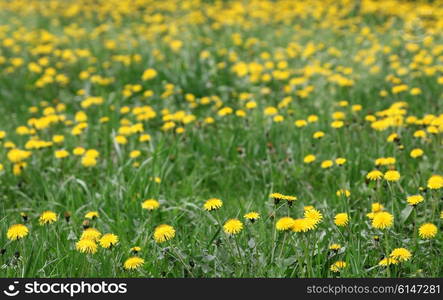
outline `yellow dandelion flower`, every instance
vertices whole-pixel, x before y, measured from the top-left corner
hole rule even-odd
[[[110,248],[114,246],[118,243],[119,239],[117,235],[110,233],[106,234],[105,234],[100,238],[99,242],[102,248]]]
[[[118,135],[120,136],[116,136],[115,139],[114,139],[116,143],[123,145],[127,144],[128,142],[127,138],[124,136]]]
[[[270,193],[270,198],[274,199],[275,200],[282,200],[284,197],[284,195],[280,193],[272,193],[271,195]]]
[[[141,155],[141,151],[137,150],[134,150],[130,152],[130,155],[129,153],[130,158],[134,159],[140,156]]]
[[[81,160],[82,165],[86,167],[92,167],[96,165],[97,164],[97,160],[93,157],[84,155]]]
[[[282,195],[281,199],[284,200],[286,200],[289,204],[291,206],[293,202],[294,201],[298,199],[296,196],[284,195]]]
[[[151,136],[148,134],[142,134],[141,136],[140,134],[139,141],[142,142],[146,142],[151,140]]]
[[[90,239],[80,239],[76,244],[76,248],[78,252],[84,253],[93,254],[97,252],[97,245],[95,241]]]
[[[69,152],[63,149],[61,150],[56,150],[54,154],[55,158],[60,159],[65,158],[69,156]]]
[[[380,266],[386,266],[398,264],[399,261],[397,259],[393,258],[384,258],[377,264]]]
[[[344,126],[344,122],[339,120],[335,120],[337,121],[334,121],[330,124],[332,128],[336,128],[336,129],[340,128]]]
[[[438,229],[437,226],[431,223],[425,223],[419,227],[419,236],[423,239],[431,239],[435,237],[437,233]]]
[[[335,163],[339,166],[341,166],[345,164],[346,163],[346,159],[344,158],[337,158],[335,161]]]
[[[80,147],[76,147],[75,149],[74,147],[73,153],[74,155],[79,156],[83,155],[86,151],[84,148]]]
[[[57,215],[55,212],[49,211],[45,211],[40,215],[39,220],[40,225],[49,224],[51,224],[57,221]]]
[[[412,256],[411,252],[405,248],[396,248],[391,252],[389,256],[394,259],[400,261],[408,261]]]
[[[392,226],[394,221],[394,216],[391,214],[387,212],[381,211],[383,212],[376,213],[372,221],[372,226],[377,229],[384,229],[388,228]]]
[[[256,221],[256,220],[260,219],[260,214],[256,212],[249,212],[244,215],[244,218],[251,221],[252,222]]]
[[[277,114],[278,112],[278,110],[274,107],[268,106],[270,107],[266,107],[264,110],[264,114],[268,116],[272,116]]]
[[[321,212],[314,208],[305,208],[304,215],[305,218],[311,220],[312,220],[315,225],[319,224],[323,219],[323,214],[322,216]]]
[[[316,226],[314,222],[314,220],[305,218],[299,218],[293,220],[293,224],[291,228],[292,231],[295,232],[299,233],[300,232],[306,232],[315,228]]]
[[[91,149],[87,150],[84,154],[84,156],[90,157],[95,159],[99,157],[100,155],[100,154],[97,150],[93,149]]]
[[[383,178],[383,173],[381,171],[377,170],[372,170],[374,171],[369,172],[366,176],[367,179],[373,181],[379,180],[379,179]]]
[[[400,173],[398,171],[392,170],[388,170],[384,175],[384,179],[388,181],[398,181],[400,178]]]
[[[243,224],[240,220],[236,219],[231,219],[227,221],[226,221],[224,225],[223,226],[224,232],[230,235],[234,235],[239,233],[241,232],[243,228]]]
[[[389,135],[387,139],[387,142],[392,142],[400,139],[399,138],[399,137],[397,133],[392,133],[394,134]]]
[[[144,264],[145,260],[139,257],[135,256],[127,259],[124,263],[124,268],[127,270],[132,270],[140,268]]]
[[[335,244],[330,245],[329,248],[330,250],[335,251],[339,251],[341,249],[341,245],[339,244],[333,243]]]
[[[83,232],[80,239],[82,240],[86,240],[86,239],[95,241],[97,240],[101,237],[101,233],[96,229],[94,228],[88,228],[83,231]]]
[[[314,139],[320,139],[324,137],[325,133],[321,131],[318,131],[314,133],[313,136]]]
[[[338,226],[343,227],[347,225],[348,225],[349,221],[349,217],[347,213],[340,213],[336,215],[334,219],[334,223]]]
[[[345,189],[339,189],[341,190],[337,190],[336,195],[340,197],[341,196],[350,197],[351,194],[349,190]]]
[[[335,263],[331,265],[330,270],[335,273],[337,273],[341,271],[342,269],[346,268],[347,265],[346,262],[342,261],[339,261],[335,262]]]
[[[175,235],[176,231],[175,231],[174,227],[171,226],[166,224],[162,224],[162,225],[157,226],[154,231],[154,238],[157,243],[162,243],[166,241],[170,240],[175,237]]]
[[[414,149],[410,152],[410,156],[413,158],[421,157],[424,153],[425,152],[421,149],[417,148],[415,149]]]
[[[438,175],[434,175],[429,178],[427,183],[427,187],[431,189],[439,189],[443,187],[443,176]]]
[[[321,163],[321,168],[325,169],[329,168],[333,166],[333,161],[331,160],[326,160]]]
[[[420,195],[411,195],[413,196],[408,196],[407,199],[407,203],[412,206],[415,206],[424,201],[424,197]]]
[[[277,123],[283,122],[284,121],[284,117],[281,115],[277,115],[273,117],[273,121]]]
[[[374,213],[377,213],[383,210],[384,208],[385,207],[381,204],[377,202],[373,203],[372,203],[371,207],[371,211]]]
[[[157,209],[160,207],[160,203],[156,200],[154,199],[146,199],[142,204],[142,208],[147,210],[152,211]]]
[[[308,164],[314,162],[316,160],[316,156],[312,154],[307,155],[305,156],[303,162],[304,160],[304,163]]]
[[[130,250],[132,253],[136,254],[142,250],[141,247],[137,246],[133,246],[135,247],[131,247]]]
[[[279,231],[283,231],[291,229],[294,224],[294,219],[290,217],[281,217],[276,223],[276,229]]]
[[[211,211],[216,210],[222,207],[223,205],[223,203],[221,199],[215,198],[211,198],[204,203],[203,207],[205,211]]]
[[[88,219],[92,220],[95,219],[99,217],[99,213],[96,211],[89,211],[91,212],[87,212],[85,215],[85,218]]]
[[[17,240],[22,238],[28,235],[29,231],[27,227],[25,225],[21,224],[16,224],[9,227],[7,233],[7,238],[10,240]]]
[[[303,120],[296,120],[294,123],[295,126],[299,128],[304,127],[308,125],[307,121]]]
[[[144,81],[152,79],[156,77],[157,75],[157,71],[154,69],[150,68],[146,70],[145,70],[143,74],[142,75],[142,80]]]

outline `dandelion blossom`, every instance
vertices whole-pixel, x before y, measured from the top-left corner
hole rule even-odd
[[[146,69],[143,73],[142,76],[142,80],[145,81],[155,78],[157,75],[157,71],[155,69],[149,68],[150,69]]]
[[[130,158],[134,159],[140,156],[141,155],[141,151],[137,150],[134,150],[130,152],[130,155],[129,153]]]
[[[405,248],[396,248],[390,253],[390,257],[399,261],[408,261],[412,256],[411,252]]]
[[[45,211],[40,215],[39,220],[40,225],[49,224],[51,224],[57,221],[57,215],[55,212],[49,211]]]
[[[390,227],[393,225],[394,219],[393,215],[387,212],[380,212],[375,214],[373,219],[372,222],[372,226],[377,229],[385,229]]]
[[[250,222],[254,222],[259,219],[260,219],[260,214],[256,212],[250,212],[244,215],[245,220],[246,219],[252,221]]]
[[[419,195],[411,195],[413,196],[408,196],[407,199],[407,203],[412,206],[415,206],[424,201],[424,200],[423,196]]]
[[[101,236],[101,234],[97,229],[93,228],[88,228],[83,231],[83,232],[80,239],[86,239],[95,241],[99,239]]]
[[[127,270],[132,270],[136,269],[140,267],[144,264],[144,259],[143,259],[139,257],[135,256],[127,259],[124,263],[124,268]]]
[[[335,263],[331,265],[330,270],[333,272],[337,273],[341,271],[342,269],[346,268],[347,265],[346,262],[342,261],[339,261],[335,262]]]
[[[398,264],[399,261],[397,259],[393,258],[384,258],[377,264],[380,266],[388,266],[393,264],[395,264],[393,265]]]
[[[330,244],[329,249],[333,251],[337,251],[341,249],[341,245],[339,244],[338,244],[335,243],[331,245]]]
[[[321,168],[325,169],[329,168],[333,166],[333,161],[331,160],[326,160],[321,163]]]
[[[347,225],[349,221],[349,217],[347,213],[340,213],[336,215],[334,219],[334,223],[338,226],[342,227]]]
[[[85,218],[88,219],[92,220],[95,219],[99,217],[99,213],[96,211],[89,211],[91,212],[87,212],[85,215]]]
[[[107,234],[103,235],[99,241],[101,247],[106,248],[110,248],[114,246],[118,243],[119,239],[117,235],[109,233],[110,234]]]
[[[22,238],[28,235],[29,231],[27,227],[25,225],[21,224],[16,224],[9,227],[7,233],[7,238],[10,240],[17,240]]]
[[[304,162],[304,163],[308,164],[314,162],[316,160],[316,156],[312,154],[308,154],[310,155],[306,155],[303,160]]]
[[[276,223],[276,229],[279,231],[283,231],[291,229],[294,224],[294,219],[290,217],[281,217]]]
[[[307,219],[312,220],[315,225],[319,224],[323,219],[323,214],[322,216],[321,212],[314,208],[305,208],[304,217]]]
[[[416,148],[417,149],[413,149],[410,153],[410,156],[413,158],[421,157],[424,153],[422,149]]]
[[[314,139],[319,139],[323,137],[324,137],[325,133],[321,131],[318,131],[314,133],[313,136]]]
[[[291,204],[293,201],[297,200],[297,197],[296,196],[286,195],[282,195],[281,199],[284,200],[285,200]]]
[[[136,254],[141,251],[141,247],[137,246],[133,246],[135,247],[131,247],[130,250],[132,253]]]
[[[236,219],[231,219],[227,221],[226,222],[223,227],[225,233],[230,234],[228,235],[233,235],[237,234],[242,231],[243,227],[243,223],[240,220]]]
[[[272,193],[271,195],[270,193],[270,198],[274,199],[275,202],[282,200],[284,197],[284,195],[280,193]]]
[[[383,178],[383,173],[381,171],[377,170],[372,170],[374,171],[369,172],[366,176],[367,179],[373,181],[379,180],[379,179]]]
[[[438,231],[437,226],[431,223],[426,223],[422,225],[421,225],[419,229],[419,236],[423,239],[431,239],[435,237]]]
[[[371,207],[371,211],[374,213],[376,213],[381,212],[384,208],[384,206],[378,202],[374,202],[376,203],[372,203]]]
[[[330,124],[332,128],[336,128],[336,129],[340,128],[344,126],[344,122],[342,121],[336,120],[338,121],[334,121]]]
[[[314,221],[306,218],[297,218],[299,219],[295,219],[291,228],[292,231],[295,232],[299,233],[300,232],[306,232],[315,228],[316,224],[315,226]]]
[[[429,178],[427,183],[427,187],[431,189],[439,189],[443,187],[443,176],[438,175],[434,175]]]
[[[76,244],[76,248],[79,252],[93,254],[97,252],[97,245],[95,241],[90,239],[80,239]]]
[[[388,170],[384,175],[384,179],[388,181],[398,181],[400,178],[400,173],[398,171],[392,170]]]
[[[96,159],[94,157],[88,156],[83,156],[81,160],[82,165],[86,167],[92,167],[96,165],[97,163]]]
[[[171,226],[166,224],[162,224],[162,225],[157,226],[154,231],[154,238],[157,243],[162,243],[166,241],[170,240],[175,237],[175,231],[174,227]]]
[[[160,203],[157,200],[153,199],[146,199],[142,204],[142,208],[150,211],[158,209],[160,207]]]
[[[79,156],[83,155],[84,154],[86,150],[84,148],[80,147],[76,147],[75,149],[74,147],[73,153],[74,155]]]
[[[56,150],[54,154],[55,158],[60,159],[65,158],[69,156],[69,152],[63,149],[59,150]]]
[[[350,197],[351,194],[349,190],[345,189],[339,189],[341,190],[337,190],[336,195],[340,197],[341,196]]]
[[[335,163],[339,166],[341,166],[345,164],[346,163],[346,159],[344,158],[337,158],[335,161]]]
[[[223,205],[223,203],[221,199],[215,198],[211,198],[204,203],[203,207],[205,211],[211,211],[216,210],[222,207]]]

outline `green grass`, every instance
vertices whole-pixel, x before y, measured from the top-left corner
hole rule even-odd
[[[4,169],[0,174],[0,247],[6,251],[0,256],[0,277],[442,277],[442,189],[425,189],[432,174],[442,174],[443,82],[443,38],[437,23],[430,23],[413,38],[404,34],[409,27],[406,11],[416,11],[423,5],[420,1],[401,4],[394,16],[386,12],[388,8],[379,3],[383,13],[367,13],[344,1],[315,1],[311,2],[257,1],[269,5],[258,9],[253,1],[224,1],[219,8],[212,0],[200,5],[192,1],[151,1],[118,1],[122,5],[111,9],[105,0],[85,6],[82,1],[59,1],[59,7],[51,8],[48,1],[0,1],[0,128],[6,135],[0,142],[0,162]],[[115,233],[120,243],[111,249],[99,248],[96,254],[83,254],[75,249],[82,232],[85,213],[97,210],[100,216],[89,224],[103,233]],[[49,142],[55,134],[65,136],[64,143],[34,150],[21,174],[13,174],[14,163],[8,160],[8,140],[21,150],[33,136]],[[275,222],[282,217],[303,218],[304,206],[313,206],[323,214],[323,221],[313,230],[303,233],[276,231]],[[365,117],[387,109],[401,100],[406,103],[403,126],[391,126],[382,131],[374,130]],[[45,107],[55,107],[62,102],[67,109],[57,113],[73,123],[58,122],[33,134],[19,135],[15,128],[28,125],[29,119],[42,117]],[[43,57],[49,58],[49,66],[70,79],[65,85],[55,82],[39,87],[35,85],[43,74],[30,72],[27,65]],[[395,165],[377,167],[384,172],[393,167],[401,173],[399,182],[367,182],[366,174],[376,168],[374,160],[381,157],[396,157]],[[128,136],[128,144],[120,145],[114,139],[125,118],[132,124],[143,123],[144,133],[151,134],[151,142],[139,142],[139,132]],[[393,226],[384,230],[374,229],[367,215],[376,201],[395,217]],[[185,133],[163,130],[162,109],[168,109],[167,115],[183,110],[197,119],[187,124],[176,120],[176,127],[184,127]],[[239,76],[232,69],[237,62],[256,62],[264,67],[262,74],[271,74],[271,80],[254,80],[251,75]],[[438,132],[423,139],[414,137],[414,131],[429,129],[429,124],[412,124],[405,122],[410,115],[422,119],[428,114],[433,114]],[[71,151],[78,146],[99,151],[96,167],[86,168]],[[387,267],[377,266],[394,248],[408,248],[411,260]],[[132,246],[140,246],[145,265],[129,272],[123,266]],[[155,243],[153,231],[160,224],[174,225],[176,236],[167,243]],[[139,122],[133,113],[121,113],[121,107],[133,108],[148,105],[156,112],[157,117]],[[29,235],[17,241],[9,241],[6,234],[10,225],[23,222],[29,229]],[[228,236],[221,226],[230,218],[237,218],[245,224],[240,234]],[[82,110],[88,115],[88,127],[79,135],[72,135],[76,113]],[[439,229],[434,239],[423,239],[418,236],[418,227],[425,223],[434,223]],[[113,79],[113,83],[104,86],[78,76],[91,67],[91,74]],[[269,195],[274,192],[298,196],[292,207],[283,201],[276,205]],[[213,213],[202,210],[205,200],[215,197],[223,200],[223,207]],[[38,217],[45,210],[56,211],[59,219],[53,224],[39,225]],[[83,109],[80,103],[89,95],[104,98],[104,104]],[[160,209],[151,212],[141,209],[141,202],[150,198],[160,200]],[[281,60],[287,62],[288,79],[277,79],[273,73]],[[275,106],[285,121],[278,123],[263,113],[267,106]],[[347,158],[345,165],[323,169],[320,162],[340,157]],[[331,128],[332,114],[338,111],[345,112],[344,127]],[[405,201],[408,195],[422,194],[425,200],[412,210]],[[334,224],[335,214],[343,212],[350,214],[349,224],[342,228]],[[123,91],[126,84],[140,84],[143,90],[125,98]],[[316,114],[319,120],[299,129],[293,122]],[[91,53],[86,57],[56,52],[86,48]],[[242,217],[249,211],[258,211],[262,217],[253,224]],[[345,86],[332,80],[330,76],[338,74],[353,81],[353,85]],[[144,81],[140,78],[147,68],[153,68],[159,73],[152,80]],[[70,4],[81,3],[78,14],[63,17]],[[337,274],[329,269],[336,261],[346,261],[346,267]],[[436,1],[432,12],[435,19],[443,18],[441,3]],[[115,55],[141,58],[126,65],[116,60]],[[167,39],[183,41],[182,49],[174,53]],[[56,160],[53,153],[59,149],[69,150],[70,157]],[[424,57],[432,57],[431,64],[419,63],[415,70],[410,63]],[[304,77],[306,81],[287,90],[290,79]],[[163,98],[166,83],[174,83],[174,93]],[[391,88],[402,84],[408,85],[408,90],[396,95]],[[317,155],[314,164],[304,164],[303,158],[309,154]],[[294,100],[286,107],[278,107],[281,100],[289,95]],[[224,117],[218,114],[222,107],[232,107],[233,113]],[[409,152],[420,147],[425,155],[414,159]],[[164,17],[159,23],[169,30],[163,31],[152,19],[156,14]],[[53,45],[48,53],[35,53],[41,45]],[[349,189],[351,197],[336,196],[338,189]],[[44,29],[55,37],[46,42],[40,35]],[[415,53],[407,49],[411,39],[420,47]],[[202,24],[198,24],[191,13],[203,12]],[[311,44],[318,49],[309,56],[302,54]],[[256,108],[249,110],[244,106],[250,99],[258,103]],[[386,142],[391,133],[399,134],[399,142]],[[318,16],[321,7],[336,7],[338,13],[324,11]],[[22,65],[14,67],[11,61],[18,56],[24,60]],[[325,137],[317,140],[311,136],[317,131],[325,131]],[[196,96],[196,106],[186,100],[186,93]],[[313,89],[303,98],[298,92],[312,85]],[[235,44],[233,33],[242,34],[242,44]],[[334,242],[342,246],[338,253],[328,249]],[[74,22],[85,32],[67,30]],[[141,150],[141,157],[129,158],[132,150]],[[116,41],[116,49],[107,49],[106,41]],[[155,94],[147,100],[142,96],[147,89]],[[336,57],[328,51],[336,47],[342,55]],[[235,115],[239,108],[247,112],[244,118]],[[412,88],[421,88],[421,95],[411,95]],[[93,34],[104,25],[109,27],[102,34]],[[209,104],[200,103],[203,96],[212,98]],[[374,62],[366,66],[364,59],[374,56]],[[352,105],[362,105],[362,111],[352,111]],[[399,67],[407,68],[407,74],[398,75]],[[368,37],[361,34],[365,27],[371,29]],[[19,48],[7,46],[10,37]],[[390,52],[377,51],[377,47],[389,47]],[[204,60],[200,55],[205,49],[210,56]],[[251,94],[247,100],[241,100],[242,92]],[[21,211],[29,215],[26,223],[22,220]],[[215,118],[213,124],[204,123],[207,117]],[[339,107],[341,100],[349,101],[347,107]],[[432,44],[427,44],[425,36],[433,36]],[[31,106],[39,107],[37,113],[28,111]],[[101,117],[109,117],[109,122],[99,123]],[[370,71],[373,66],[381,67],[378,73]],[[69,222],[64,219],[65,211],[71,214]],[[398,83],[390,81],[388,75],[398,78]],[[272,61],[274,66],[266,70],[265,64]],[[353,68],[347,75],[342,68]],[[318,71],[309,75],[314,65]],[[249,46],[253,37],[258,42]]]

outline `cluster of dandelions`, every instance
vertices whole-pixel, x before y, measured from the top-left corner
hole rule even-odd
[[[19,186],[40,170],[42,164],[69,176],[90,178],[91,174],[106,174],[111,162],[130,168],[133,178],[148,161],[157,145],[175,140],[185,145],[198,134],[205,137],[217,132],[223,134],[225,124],[239,128],[249,125],[248,135],[253,141],[255,132],[278,130],[279,135],[301,141],[287,158],[301,166],[302,175],[296,179],[307,183],[308,173],[319,172],[325,181],[333,179],[333,192],[326,197],[336,197],[337,203],[320,204],[323,185],[309,200],[312,205],[294,212],[298,197],[279,193],[271,193],[274,205],[271,214],[260,205],[224,219],[216,212],[223,207],[222,199],[212,198],[203,203],[203,210],[217,220],[218,230],[236,242],[250,225],[259,222],[268,227],[266,233],[299,236],[332,227],[342,236],[347,233],[358,235],[354,227],[360,226],[382,239],[394,233],[416,243],[419,238],[426,246],[437,240],[443,215],[438,194],[443,186],[443,177],[435,173],[439,165],[443,115],[435,110],[417,114],[416,103],[425,103],[439,94],[443,85],[440,10],[438,4],[398,1],[363,1],[357,8],[351,0],[328,4],[332,9],[324,10],[324,1],[230,1],[211,3],[168,1],[167,14],[161,1],[123,1],[110,11],[107,1],[96,1],[86,8],[73,1],[50,5],[37,0],[17,1],[0,0],[0,11],[4,13],[6,25],[0,28],[1,43],[0,50],[1,80],[21,84],[5,86],[4,103],[44,95],[41,101],[20,102],[28,110],[0,129],[0,176],[5,185]],[[86,220],[72,248],[88,256],[123,247],[117,232],[110,233],[94,221],[100,215],[92,210],[85,215]],[[187,80],[177,80],[176,75],[187,77],[191,69],[177,73],[169,62],[172,56],[182,65],[188,65],[189,48],[201,50],[192,64],[205,71],[194,80],[207,83],[206,75],[232,79],[232,97],[224,97],[219,91],[218,80],[211,81],[208,88],[197,93]],[[381,267],[410,260],[415,249],[408,245],[385,246]],[[151,243],[162,244],[175,238],[176,228],[161,221],[144,230]],[[357,146],[359,160],[343,147],[343,138],[354,144],[353,135],[370,133],[378,145],[373,150],[383,157],[372,157],[366,142]],[[411,26],[409,20],[421,18],[424,10],[428,17],[422,29],[427,35],[418,42],[394,38]],[[29,226],[27,214],[22,213],[23,223],[9,226],[6,236],[12,242],[32,236],[34,227]],[[351,47],[304,38],[311,36],[330,36],[338,27],[339,33],[357,42]],[[130,248],[131,255],[123,265],[125,269],[140,269],[144,264],[141,246]],[[37,210],[39,226],[52,226],[59,221],[59,212]],[[141,203],[141,208],[149,213],[158,210],[163,211],[163,202],[150,198]],[[270,134],[265,142],[254,146],[267,148],[270,154],[282,151]],[[329,266],[331,272],[338,273],[352,265],[344,257]],[[365,21],[375,12],[383,17],[383,26],[373,26]],[[29,25],[41,19],[50,20],[51,28],[41,30]],[[330,250],[340,252],[347,246],[345,240],[330,245]],[[364,97],[346,97],[356,90],[371,91]],[[152,173],[148,180],[159,187],[163,179]],[[290,186],[289,190],[305,200],[308,194]],[[424,178],[411,178],[416,171],[430,176],[423,185]],[[95,15],[111,17],[105,25],[95,19]],[[77,26],[59,20],[60,16],[70,16]],[[48,183],[57,185],[60,179],[49,174]],[[237,149],[241,158],[246,156],[242,144]],[[354,181],[355,170],[366,174]],[[171,177],[165,176],[166,187],[170,189]],[[176,223],[178,244],[181,224]],[[335,180],[338,172],[347,182]],[[361,204],[357,209],[351,206],[357,199]],[[361,163],[365,159],[374,159],[373,164]],[[137,23],[136,32],[126,29]],[[272,182],[283,191],[282,182]],[[203,29],[195,36],[195,25]],[[378,101],[385,107],[377,111]],[[303,26],[303,34],[299,34],[298,26]],[[101,207],[108,214],[112,208]],[[315,20],[306,26],[305,19]],[[180,160],[173,167],[182,166]],[[403,225],[404,231],[395,233]]]
[[[74,247],[77,251],[87,254],[96,254],[100,248],[111,249],[118,246],[119,238],[116,234],[110,233],[103,234],[90,224],[100,216],[96,210],[85,213],[82,232]],[[275,221],[275,231],[282,232],[304,233],[316,230],[324,220],[323,214],[313,206],[304,206],[302,217],[294,218],[290,216],[284,216]],[[371,211],[367,215],[373,228],[379,230],[386,230],[392,227],[394,223],[394,216],[386,210],[383,204],[376,202],[371,204]],[[379,262],[379,266],[387,266],[411,260],[412,254],[407,248],[397,248]],[[155,227],[152,237],[155,242],[159,244],[169,241],[175,237],[176,231],[172,225],[162,224]],[[240,234],[244,228],[244,224],[239,218],[230,218],[220,225],[225,233],[229,236],[234,236]],[[133,255],[126,260],[123,265],[125,269],[130,270],[138,269],[144,265],[145,260],[139,256],[142,247],[134,246],[130,250]],[[24,224],[14,224],[7,230],[7,238],[12,241],[24,238],[29,234],[29,228]],[[423,239],[433,239],[438,231],[438,227],[431,223],[424,223],[418,229],[418,236]],[[38,218],[39,226],[49,226],[59,220],[57,212],[48,210],[41,213]],[[280,193],[273,193],[269,196],[273,200],[275,207],[284,201],[289,209],[298,198],[296,196],[284,195]],[[211,198],[204,202],[202,209],[210,213],[217,211],[223,207],[223,201],[218,198]],[[346,212],[336,213],[332,222],[339,228],[347,227],[352,220]],[[141,204],[142,210],[153,211],[160,208],[160,202],[155,199],[146,199]],[[421,194],[408,196],[406,202],[415,209],[425,199]],[[438,189],[442,187],[441,176],[435,175],[428,180],[428,187],[432,189]],[[252,224],[261,218],[260,212],[251,211],[244,214],[243,218]],[[348,262],[339,260],[330,266],[330,271],[336,273],[346,268]],[[345,189],[339,189],[336,194],[341,196],[350,197],[350,192]],[[342,245],[334,243],[328,249],[336,252],[342,249]],[[25,224],[28,220],[27,213],[20,213]],[[65,219],[69,221],[70,214],[65,213]],[[440,217],[443,218],[443,211]]]

